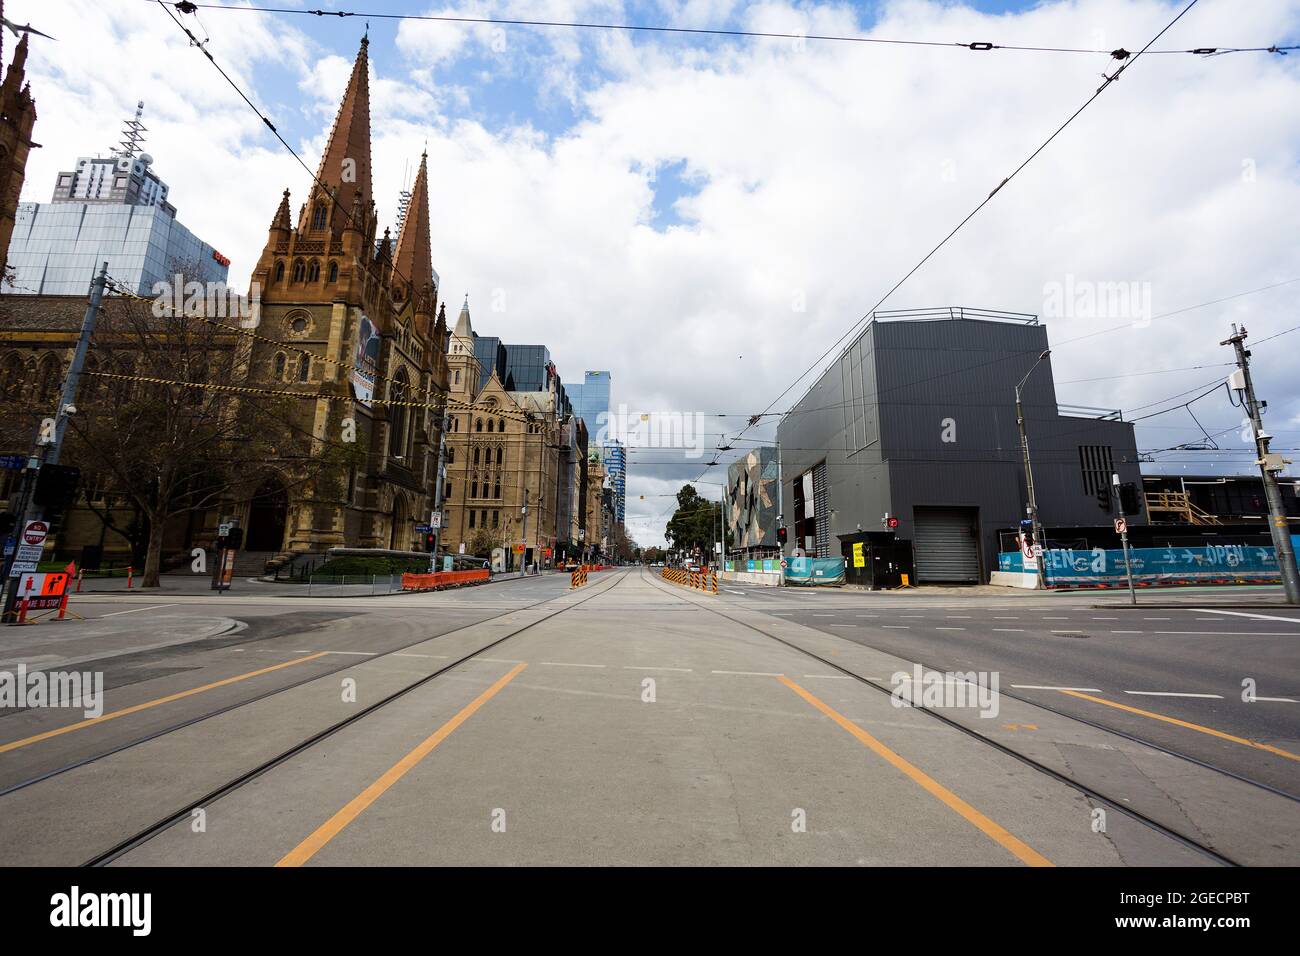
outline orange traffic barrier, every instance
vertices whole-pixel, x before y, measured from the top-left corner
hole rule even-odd
[[[439,572],[420,574],[402,574],[402,591],[415,591],[439,589],[450,586],[456,586],[489,581],[490,573],[487,568],[463,571]]]
[[[133,567],[128,566],[127,585],[128,590],[132,589],[133,585]]]

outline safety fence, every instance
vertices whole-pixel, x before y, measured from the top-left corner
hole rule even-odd
[[[1275,549],[1261,546],[1208,544],[1198,547],[1130,548],[1128,557],[1136,587],[1151,587],[1164,585],[1273,584],[1280,582],[1281,574]],[[1122,549],[1058,549],[1045,551],[1043,558],[1044,576],[1049,587],[1115,589],[1127,587],[1127,564]],[[1018,551],[999,554],[999,572],[1022,573],[1035,569],[1026,567],[1023,554]],[[1300,536],[1292,535],[1293,542],[1300,543]]]
[[[401,591],[417,591],[440,590],[447,588],[487,582],[490,577],[489,569],[475,569],[471,570],[427,573],[407,573],[402,575]]]
[[[664,568],[661,573],[664,580],[696,590],[716,595],[718,591],[717,575],[716,571],[694,571],[682,568]]]

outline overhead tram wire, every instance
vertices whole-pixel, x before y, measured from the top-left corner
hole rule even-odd
[[[800,375],[788,386],[757,416],[752,417],[736,436],[740,437],[811,373],[867,320],[913,275],[987,205],[1013,179],[1051,144],[1075,119],[1104,93],[1134,63],[1157,41],[1196,5],[1200,0],[1191,1],[1138,52],[1123,60],[1113,74],[1106,75],[1103,84],[1080,106],[1041,144],[1004,179],[938,243],[914,265],[861,317],[856,321]]]
[[[644,24],[549,20],[459,15],[403,14],[359,10],[355,11],[291,8],[244,5],[239,6],[186,2],[172,3],[182,13],[192,13],[200,9],[305,16],[444,23],[448,24],[568,29],[703,37],[768,39],[958,49],[979,52],[1004,51],[1061,54],[1104,55],[1123,62],[1136,55],[1122,47],[1110,50],[1092,48],[1006,44],[987,42],[920,40],[834,34],[810,34],[718,28],[699,28]],[[1274,44],[1266,47],[1234,47],[1210,46],[1187,49],[1143,50],[1152,54],[1194,55],[1208,57],[1234,53],[1258,52],[1285,55],[1300,47]]]

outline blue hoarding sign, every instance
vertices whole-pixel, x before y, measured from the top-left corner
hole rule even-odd
[[[1280,574],[1275,550],[1271,547],[1252,545],[1207,545],[1194,547],[1130,548],[1134,582],[1143,584],[1178,583],[1267,583],[1280,581]],[[1064,586],[1122,586],[1127,583],[1123,549],[1052,549],[1044,553],[1044,574],[1049,585]],[[1022,555],[1019,551],[999,553],[999,571],[1024,572]],[[1293,542],[1300,540],[1300,536],[1292,536]]]

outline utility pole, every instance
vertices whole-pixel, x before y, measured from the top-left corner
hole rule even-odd
[[[529,489],[525,489],[525,502],[522,508],[522,540],[523,550],[521,551],[520,566],[521,572],[527,574],[525,565],[527,548],[527,531],[528,515],[530,495]]]
[[[1121,542],[1124,557],[1128,589],[1130,593],[1131,604],[1137,606],[1137,601],[1128,541],[1126,516],[1124,512],[1123,501],[1120,491],[1120,477],[1118,473],[1112,473],[1112,488],[1116,505],[1116,510],[1119,516],[1116,520],[1116,527],[1120,528]]]
[[[1045,589],[1046,585],[1044,565],[1046,554],[1036,500],[1028,441],[1022,404],[1022,388],[1039,364],[1050,355],[1050,349],[1043,351],[1029,371],[1015,388],[1016,413],[1025,471],[1032,540],[1031,549],[1034,555],[1039,589]]]
[[[4,585],[7,589],[0,618],[10,617],[17,597],[19,576],[11,577],[18,538],[29,521],[36,520],[32,500],[41,467],[45,464],[58,464],[61,452],[61,445],[69,417],[77,412],[75,402],[80,376],[94,331],[107,279],[107,262],[103,262],[99,272],[92,280],[89,292],[89,299],[79,339],[63,386],[51,430],[46,419],[39,424],[35,449],[29,457],[27,467],[24,471],[17,508],[14,512],[16,519],[14,530],[15,549],[13,555],[6,555],[3,560]]]
[[[430,570],[437,571],[437,556],[441,542],[443,493],[445,485],[446,454],[446,434],[449,423],[449,418],[445,413],[445,397],[443,410],[439,412],[441,418],[440,439],[435,479],[436,483],[434,499],[434,513],[437,517],[437,523],[433,530],[434,535],[430,558],[431,565]]]
[[[1233,334],[1219,344],[1234,346],[1238,370],[1229,377],[1229,387],[1237,392],[1244,404],[1251,423],[1262,478],[1270,517],[1270,529],[1279,565],[1286,601],[1289,605],[1300,605],[1300,577],[1289,526],[1276,476],[1287,464],[1281,455],[1269,453],[1270,436],[1263,429],[1262,410],[1268,403],[1258,401],[1255,394],[1249,366],[1250,352],[1243,346],[1248,334],[1244,326],[1239,330],[1234,322],[1232,326]]]

